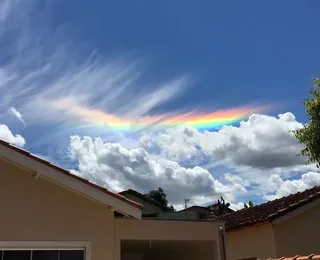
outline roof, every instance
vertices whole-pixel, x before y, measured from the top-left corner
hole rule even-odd
[[[70,177],[75,180],[85,184],[110,196],[114,198],[124,202],[136,208],[140,209],[144,206],[134,201],[130,200],[123,196],[119,194],[110,191],[105,188],[95,184],[86,179],[82,178],[59,166],[55,165],[44,159],[32,154],[28,151],[11,144],[1,139],[0,140],[0,145],[2,145],[31,159],[62,173],[67,176]]]
[[[218,203],[214,203],[216,204],[212,204],[207,206],[202,206],[194,205],[184,209],[180,210],[181,211],[187,211],[197,209],[207,210],[213,212],[217,210],[218,210]],[[229,213],[233,212],[235,211],[230,208],[228,208],[225,210]]]
[[[313,254],[311,254],[307,256],[299,256],[299,255],[292,257],[288,257],[274,258],[270,258],[266,260],[320,260],[320,255],[318,254],[319,255]]]
[[[217,217],[212,215],[208,218],[215,219],[221,219],[225,221],[225,226],[227,231],[247,226],[251,226],[257,224],[267,221],[271,221],[284,215],[298,208],[319,198],[320,198],[320,186],[315,186],[314,188],[308,189],[302,192],[295,193],[285,197],[267,202],[253,207],[244,209],[227,214],[221,217]]]
[[[164,210],[165,211],[169,210],[168,209],[168,207],[162,205],[156,201],[152,199],[146,195],[138,192],[132,189],[127,189],[129,190],[126,190],[118,193],[124,196],[126,195],[124,194],[131,194],[136,196],[156,206]]]
[[[190,211],[199,209],[202,210],[210,211],[209,207],[199,206],[195,205],[181,210],[178,212],[186,211]]]
[[[219,209],[219,207],[218,203],[217,203],[207,206],[207,208],[214,212],[217,212]],[[228,214],[234,212],[234,210],[232,210],[232,209],[228,207],[227,209],[226,207],[226,211]]]

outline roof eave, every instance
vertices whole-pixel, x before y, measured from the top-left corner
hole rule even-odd
[[[34,171],[37,175],[65,188],[94,201],[102,203],[108,206],[112,210],[118,211],[122,214],[131,216],[140,220],[142,215],[140,204],[123,199],[118,198],[114,195],[109,194],[101,190],[93,184],[88,181],[80,181],[81,178],[77,176],[71,176],[65,173],[60,170],[55,169],[55,166],[50,166],[45,163],[43,163],[41,158],[36,159],[36,157],[32,155],[34,157],[28,156],[28,152],[20,148],[10,145],[11,144],[6,145],[1,142],[0,145],[0,158],[5,158],[9,162],[20,167]]]
[[[314,195],[307,200],[300,204],[288,209],[287,211],[278,213],[279,214],[274,214],[268,217],[268,220],[272,222],[272,224],[279,224],[292,218],[316,207],[320,206],[320,192],[318,192],[318,193]]]

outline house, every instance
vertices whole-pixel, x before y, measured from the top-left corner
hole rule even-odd
[[[145,194],[140,193],[132,189],[131,189],[120,192],[119,194],[124,196],[129,199],[139,203],[143,205],[142,210],[142,216],[145,218],[163,219],[190,220],[205,220],[213,213],[218,216],[218,203],[213,204],[205,207],[199,206],[192,206],[185,209],[174,212],[172,212],[169,208],[162,205],[150,198]],[[230,213],[235,212],[231,209],[227,208],[225,213]]]
[[[227,259],[232,260],[254,258],[263,259],[287,256],[318,254],[320,253],[320,240],[319,236],[320,230],[320,185],[302,192],[300,192],[256,206],[231,213],[224,216],[226,231],[226,243]]]
[[[0,260],[35,260],[39,259],[62,260],[103,260],[192,259],[222,259],[222,248],[220,228],[224,226],[222,221],[193,221],[160,219],[156,220],[142,218],[142,205],[127,198],[92,183],[22,149],[0,140],[0,256]]]
[[[180,212],[182,212],[186,214],[188,218],[192,218],[193,217],[194,219],[201,220],[206,219],[212,212],[209,207],[195,206],[197,205],[193,206],[192,206],[179,211]]]
[[[194,208],[187,208],[191,210],[183,210],[174,212],[169,208],[160,204],[156,201],[150,198],[145,194],[140,193],[137,191],[130,189],[120,192],[119,194],[126,197],[126,198],[139,203],[139,204],[143,205],[142,210],[142,217],[146,219],[159,219],[182,220],[200,220],[199,216],[199,212]],[[210,213],[209,210],[202,207],[206,212]]]
[[[205,207],[201,206],[192,206],[185,209],[178,211],[181,212],[185,212],[188,216],[190,218],[194,217],[193,218],[198,220],[202,220],[206,219],[213,214],[217,216],[219,216],[219,207],[218,203],[216,203]],[[228,208],[226,208],[226,214],[228,214],[234,212],[232,209]]]

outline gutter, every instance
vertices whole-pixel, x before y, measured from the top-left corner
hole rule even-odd
[[[225,241],[225,237],[224,230],[222,226],[220,226],[219,229],[220,241],[221,245],[220,249],[221,247],[221,260],[227,260],[226,253]]]

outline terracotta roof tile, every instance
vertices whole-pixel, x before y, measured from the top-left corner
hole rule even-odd
[[[137,208],[141,209],[144,206],[134,201],[130,200],[123,196],[119,194],[110,191],[105,188],[102,187],[89,181],[89,180],[85,179],[73,174],[69,171],[61,167],[51,163],[48,161],[44,159],[32,154],[28,151],[9,143],[1,139],[0,140],[0,144],[18,152],[30,158],[54,169],[79,181],[80,181],[113,197],[123,201]]]
[[[311,254],[307,256],[301,256],[297,255],[293,257],[288,257],[274,258],[270,258],[267,260],[320,260],[320,255],[312,254]]]
[[[254,225],[268,220],[271,221],[292,211],[320,197],[320,186],[317,186],[310,189],[305,190],[305,191],[292,194],[288,196],[255,206],[251,208],[244,209],[227,214],[221,217],[212,216],[208,219],[218,219],[226,221],[226,229],[227,231],[243,227],[248,226]]]

